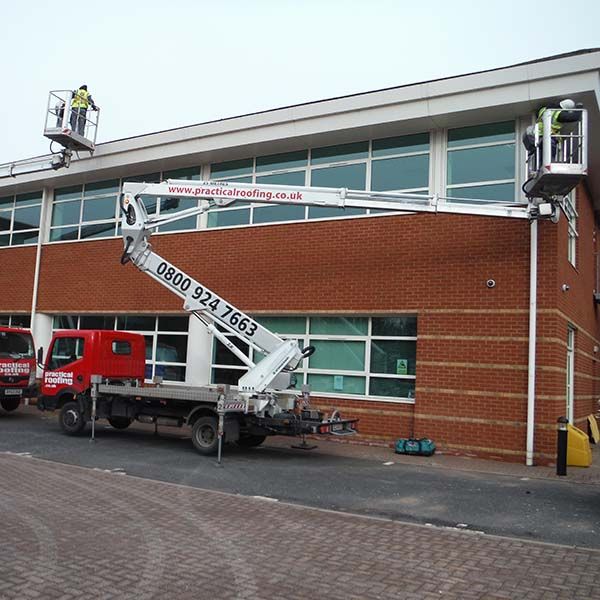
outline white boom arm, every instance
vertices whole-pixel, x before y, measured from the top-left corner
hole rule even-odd
[[[216,206],[225,206],[237,201],[251,201],[269,204],[296,204],[313,206],[370,208],[404,212],[422,212],[464,214],[519,218],[536,218],[542,215],[541,207],[529,204],[475,202],[469,199],[449,199],[428,195],[382,192],[355,191],[346,189],[250,184],[230,182],[169,180],[161,183],[124,183],[122,203],[122,233],[124,241],[123,264],[130,260],[141,270],[184,299],[184,309],[201,319],[215,336],[251,369],[240,379],[238,386],[239,392],[252,394],[264,392],[282,371],[290,371],[315,350],[311,347],[300,349],[295,340],[284,340],[262,326],[249,316],[155,253],[148,241],[152,231],[162,225],[205,212]],[[199,198],[199,206],[163,217],[148,217],[141,195],[175,200],[182,197]],[[255,365],[215,326],[215,322],[267,356]]]

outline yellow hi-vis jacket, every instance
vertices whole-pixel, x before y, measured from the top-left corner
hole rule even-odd
[[[561,112],[561,109],[549,109],[543,106],[538,112],[536,124],[538,128],[538,131],[540,138],[543,134],[543,115],[546,110],[552,110],[551,125],[551,135],[557,134],[560,132],[562,125],[558,120],[559,116]]]
[[[80,88],[73,97],[71,104],[71,108],[82,108],[87,109],[89,105],[89,101],[88,98],[92,95],[88,91]]]

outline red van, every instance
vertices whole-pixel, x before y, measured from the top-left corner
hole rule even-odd
[[[0,327],[0,406],[7,411],[12,411],[17,409],[22,398],[30,398],[37,396],[36,375],[36,365],[34,345],[30,331],[25,329]]]

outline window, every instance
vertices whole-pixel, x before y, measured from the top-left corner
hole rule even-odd
[[[429,191],[429,133],[423,133],[399,137],[322,147],[292,152],[213,164],[211,168],[211,179],[247,183],[341,188],[384,191]],[[257,203],[237,202],[229,207],[213,208],[208,215],[208,228],[321,218],[344,217],[382,212],[378,210],[369,211],[361,208],[307,207],[300,205],[268,205]]]
[[[296,373],[296,390],[304,383],[309,383],[314,394],[359,396],[375,399],[400,400],[413,400],[415,396],[417,321],[416,316],[374,317],[315,316],[311,317],[256,317],[257,322],[287,339],[296,339],[301,347],[311,345],[317,348],[315,352]],[[213,341],[211,379],[212,383],[226,383],[234,385],[247,370],[243,362],[226,349],[217,339]],[[250,350],[247,344],[233,336],[225,335],[247,356],[256,363],[261,359],[261,355]]]
[[[33,342],[30,334],[23,334],[14,332],[0,331],[0,358],[9,358],[13,360],[21,358],[34,358],[34,353]]]
[[[120,180],[108,180],[82,185],[55,189],[50,234],[50,241],[62,241],[111,237],[116,235],[117,223],[118,200],[120,188]]]
[[[30,193],[0,197],[0,247],[25,245],[30,244],[37,244],[39,235],[41,209],[42,203],[42,191]]]
[[[569,195],[564,198],[564,211],[567,217],[568,229],[567,256],[570,263],[576,268],[578,230],[578,213],[576,207],[576,192],[574,189]]]
[[[130,342],[121,340],[116,340],[112,342],[112,350],[113,354],[120,355],[131,355],[131,347]]]
[[[447,165],[447,196],[466,199],[510,202],[515,200],[515,124],[512,121],[452,129],[448,131]]]
[[[144,336],[146,344],[146,379],[151,380],[156,376],[162,377],[164,381],[183,382],[186,378],[186,368],[189,316],[138,316],[122,315],[118,316],[78,315],[60,315],[54,317],[53,330],[68,329],[115,329],[138,333]],[[113,351],[117,354],[126,354],[124,344],[130,345],[125,341],[113,342]]]
[[[84,353],[84,339],[79,337],[62,337],[55,339],[51,353],[48,369],[53,370],[62,368],[82,358]]]
[[[120,217],[118,201],[124,181],[135,181],[153,183],[168,179],[182,179],[191,180],[200,178],[200,167],[195,167],[127,177],[55,189],[49,241],[66,241],[113,237],[119,234],[118,225]],[[197,206],[197,200],[186,198],[159,198],[142,196],[149,214],[154,215],[166,215],[183,209]],[[195,229],[197,224],[197,217],[191,217],[159,227],[158,232],[168,232]]]
[[[0,326],[9,327],[22,328],[29,329],[31,326],[31,319],[30,315],[0,315]]]

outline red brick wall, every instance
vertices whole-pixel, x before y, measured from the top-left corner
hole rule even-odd
[[[383,443],[412,434],[431,437],[445,450],[523,461],[526,435],[529,283],[529,225],[527,221],[478,217],[423,214],[221,230],[153,237],[154,248],[169,260],[247,312],[280,314],[343,313],[377,314],[414,312],[418,317],[416,405],[314,398],[314,404],[324,409],[341,408],[348,414],[360,418],[361,438]],[[566,260],[566,222],[540,224],[539,308],[536,453],[541,461],[550,461],[554,453],[556,417],[564,411],[567,318],[583,330],[577,335],[576,402],[578,416],[589,414],[595,390],[593,344],[599,337],[596,311],[592,301],[593,277],[592,251],[594,222],[589,199],[581,194],[577,271]],[[95,312],[159,313],[179,311],[183,302],[131,266],[120,266],[120,240],[44,246],[38,311],[68,313]],[[564,279],[572,287],[567,294],[559,290]],[[496,287],[487,288],[486,280],[495,279]]]
[[[22,313],[31,311],[36,253],[36,246],[5,248],[0,249],[0,270],[1,278],[0,313]]]

